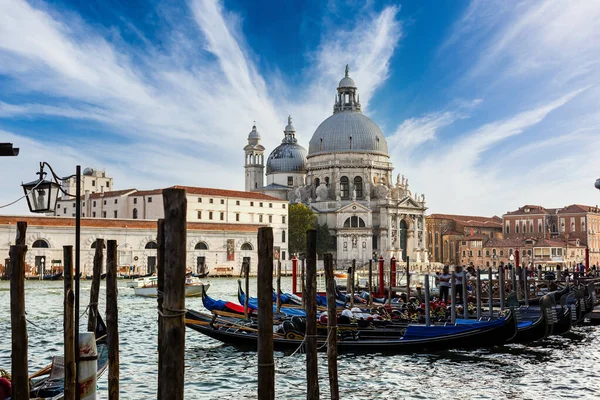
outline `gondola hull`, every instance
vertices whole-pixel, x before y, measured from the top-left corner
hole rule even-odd
[[[463,325],[432,326],[428,327],[421,325],[409,325],[406,329],[399,331],[397,337],[370,335],[364,331],[358,331],[356,335],[341,336],[338,342],[338,352],[345,352],[417,352],[427,350],[443,350],[452,348],[483,347],[495,346],[504,344],[508,334],[507,330],[514,329],[511,313],[507,319],[502,318],[494,321]],[[190,310],[186,313],[186,325],[190,328],[210,337],[239,348],[256,350],[258,338],[257,333],[250,328],[238,330],[225,328],[216,324],[211,325],[211,317],[203,314]],[[273,340],[275,350],[294,350],[303,344],[303,339],[291,339],[275,336]],[[325,335],[317,338],[320,350],[325,350]]]

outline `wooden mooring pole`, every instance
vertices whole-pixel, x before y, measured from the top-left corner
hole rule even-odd
[[[406,280],[407,296],[407,300],[410,300],[411,295],[410,282],[410,260],[409,256],[406,256]]]
[[[327,346],[328,369],[330,388],[331,400],[339,400],[339,387],[338,380],[337,357],[337,322],[336,299],[336,286],[333,273],[333,263],[332,254],[328,253],[324,255],[324,263],[326,283],[327,301],[327,310],[328,331]]]
[[[498,268],[499,285],[500,303],[500,310],[503,311],[505,307],[505,281],[504,277],[505,275],[504,266],[500,265]]]
[[[424,277],[424,292],[425,314],[425,318],[426,326],[430,326],[431,324],[430,307],[430,295],[429,278],[429,274],[425,274]]]
[[[489,267],[488,272],[488,278],[489,278],[488,282],[489,300],[489,306],[488,304],[489,310],[489,317],[492,318],[493,316],[493,290],[492,271],[492,267]]]
[[[316,266],[317,262],[316,253],[316,230],[307,230],[306,276],[307,275],[306,293],[307,299],[306,316],[306,334],[305,338],[306,348],[307,380],[307,400],[318,400],[319,396],[317,346],[316,305]]]
[[[257,347],[258,371],[258,399],[274,400],[275,396],[275,376],[273,350],[273,314],[272,303],[273,281],[273,231],[271,227],[260,227],[258,233],[258,269],[257,273],[258,321],[258,342]]]
[[[98,312],[98,306],[101,274],[103,261],[104,239],[97,239],[95,243],[96,245],[93,263],[93,273],[90,292],[90,301],[88,307],[88,321],[87,332],[95,332],[96,328]]]
[[[158,330],[157,339],[158,349],[162,348],[164,339],[163,332],[163,319],[164,285],[165,263],[165,240],[164,219],[158,219],[157,226],[157,297],[158,319]],[[162,394],[164,381],[162,373],[163,372],[159,367],[157,376],[158,380],[157,385],[157,399],[162,400]],[[161,353],[159,350],[158,355],[158,365],[162,365],[162,360]]]
[[[109,364],[108,371],[108,380],[109,400],[119,400],[119,346],[118,323],[118,303],[117,274],[117,240],[107,240],[107,266],[106,289],[106,312],[107,330],[108,352],[108,360]]]
[[[369,292],[368,303],[369,306],[372,306],[373,302],[373,280],[372,282],[373,274],[373,259],[369,259],[369,267],[368,288]]]
[[[76,395],[76,365],[75,352],[74,327],[75,323],[74,312],[75,314],[74,305],[75,296],[73,288],[73,246],[63,246],[64,284],[64,377],[64,396],[65,400],[74,400]]]
[[[390,266],[388,282],[388,302],[391,306],[392,298],[392,284],[395,270],[396,266],[395,264],[396,262],[395,257],[392,257],[390,261]]]
[[[456,300],[456,274],[453,270],[451,278],[451,322],[452,324],[456,323],[456,305],[457,307]]]
[[[160,399],[165,400],[184,400],[185,362],[185,292],[187,227],[186,218],[187,208],[186,193],[184,189],[171,188],[163,190],[164,216],[165,258],[164,287],[163,300],[162,345],[159,349],[160,355],[160,361],[159,368],[163,379]]]
[[[10,286],[10,306],[11,322],[12,350],[11,359],[12,389],[11,398],[16,399],[29,399],[28,358],[28,337],[26,321],[24,285],[25,275],[25,257],[27,250],[25,243],[25,239],[27,224],[24,222],[17,222],[17,232],[15,245],[10,246],[9,254],[10,258],[9,264]]]
[[[461,296],[463,301],[463,316],[464,320],[469,318],[468,311],[468,301],[467,294],[468,292],[467,287],[468,283],[467,278],[467,271],[463,268],[461,281],[462,283],[462,292]]]
[[[301,282],[302,302],[302,308],[306,310],[306,290],[305,269],[305,258],[301,258]]]
[[[529,298],[528,293],[529,287],[527,273],[527,268],[522,268],[522,276],[521,276],[523,291],[523,297],[525,304],[525,306],[529,306]]]
[[[476,311],[477,319],[479,320],[482,316],[482,312],[481,307],[482,309],[481,294],[481,271],[479,267],[478,266],[476,273],[477,273],[476,278]]]
[[[248,303],[250,295],[249,288],[249,272],[250,266],[248,262],[244,263],[244,270],[245,288],[244,309],[244,315],[245,319],[248,319],[249,315],[248,307]]]
[[[277,259],[277,278],[276,285],[277,283],[276,292],[277,290],[276,297],[276,301],[277,301],[276,305],[276,309],[277,313],[280,313],[281,307],[281,296],[280,298],[281,290],[281,261]]]
[[[347,288],[347,292],[348,290],[350,294],[350,305],[352,309],[354,306],[354,299],[355,281],[354,283],[356,265],[356,261],[354,258],[352,261],[350,274],[349,275],[350,288]]]

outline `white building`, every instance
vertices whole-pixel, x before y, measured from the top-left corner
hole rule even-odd
[[[187,222],[187,268],[196,273],[207,271],[212,275],[239,275],[243,261],[248,261],[251,266],[250,272],[255,274],[257,270],[257,234],[260,224],[243,224]],[[124,273],[131,271],[142,274],[153,272],[156,266],[157,238],[157,222],[153,220],[82,218],[81,225],[81,269],[83,277],[92,275],[96,239],[116,240],[118,245],[118,263],[120,270]],[[6,216],[0,216],[0,256],[3,264],[5,259],[9,257],[9,247],[15,243],[16,223],[21,220],[27,222],[26,243],[28,250],[26,256],[26,275],[39,275],[41,270],[48,274],[55,270],[63,270],[63,246],[68,245],[74,246],[75,236],[75,218]]]
[[[413,262],[427,262],[425,235],[425,196],[414,194],[409,188],[408,180],[398,175],[395,185],[385,136],[376,124],[362,113],[357,87],[346,71],[346,76],[339,82],[332,115],[320,124],[310,140],[308,152],[297,143],[295,130],[289,121],[282,144],[273,151],[266,161],[267,186],[259,187],[246,186],[247,190],[257,191],[294,202],[302,202],[310,206],[317,213],[320,224],[327,224],[337,239],[336,262],[344,264],[355,258],[358,262],[364,262],[375,255],[405,260],[408,255]],[[247,159],[250,143],[255,150],[260,144],[260,135],[253,129],[245,149]],[[262,149],[259,158],[254,158],[253,171],[253,183],[260,182],[262,178],[254,176],[261,171]]]

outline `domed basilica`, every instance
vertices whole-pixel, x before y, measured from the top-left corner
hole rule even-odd
[[[327,223],[337,241],[336,257],[338,264],[345,264],[355,258],[359,264],[377,255],[388,259],[393,256],[405,262],[407,255],[412,262],[428,262],[425,239],[425,196],[415,194],[409,189],[408,180],[398,174],[394,185],[386,138],[375,122],[363,114],[357,88],[346,67],[345,77],[339,82],[332,115],[320,124],[310,140],[308,153],[298,142],[291,118],[285,128],[282,143],[271,152],[266,162],[267,186],[264,185],[264,148],[260,143],[260,135],[254,125],[248,137],[248,143],[245,147],[246,191],[257,191],[295,203],[302,202],[314,210],[321,225]]]

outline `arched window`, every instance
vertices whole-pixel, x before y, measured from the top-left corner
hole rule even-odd
[[[39,240],[34,241],[32,245],[32,248],[49,248],[49,246],[48,242],[42,239],[37,239]]]
[[[195,245],[195,250],[208,250],[208,245],[204,242],[200,242]]]
[[[155,241],[150,241],[145,245],[145,249],[157,249],[158,247],[157,242]]]
[[[95,241],[91,244],[91,248],[94,249],[97,247],[97,242]],[[105,249],[106,247],[106,245],[104,241],[103,244],[102,248]]]
[[[488,258],[490,255],[490,254],[489,250],[486,250],[486,253],[485,253]]]
[[[556,224],[554,222],[552,225],[552,230],[553,234],[555,232],[557,232]]]
[[[344,223],[344,227],[347,228],[351,228],[366,227],[366,225],[363,219],[359,217],[355,216],[354,216],[347,218]]]
[[[329,177],[325,177],[324,180],[325,180],[325,184],[328,188],[329,186]]]
[[[518,235],[519,231],[519,224],[517,223],[515,227],[515,231]]]
[[[138,212],[137,208],[134,208],[133,211],[133,219],[138,219]]]
[[[504,251],[502,250],[501,249],[499,253],[500,257],[503,257],[504,255]]]
[[[506,234],[510,234],[510,226],[507,222],[506,227]]]
[[[242,243],[241,250],[253,250],[253,248],[251,244],[247,242],[243,244]]]
[[[348,177],[344,176],[340,178],[340,184],[341,198],[344,199],[348,199],[349,197],[349,181]]]
[[[318,187],[320,184],[320,180],[319,178],[315,178],[314,183],[315,181],[315,187]]]
[[[361,177],[358,176],[354,178],[354,189],[356,193],[356,197],[358,198],[362,198],[363,196],[363,181]]]

